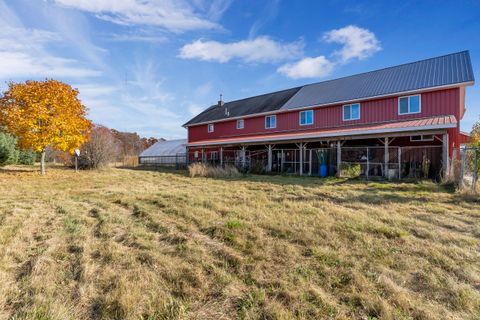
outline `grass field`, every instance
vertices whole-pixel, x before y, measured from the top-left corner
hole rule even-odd
[[[427,182],[398,184],[291,177],[247,176],[233,180],[189,178],[182,172],[161,172],[120,169],[76,173],[62,168],[51,168],[44,177],[25,167],[12,167],[0,170],[0,319],[351,319],[480,319],[480,202],[478,198],[457,194],[447,188]]]

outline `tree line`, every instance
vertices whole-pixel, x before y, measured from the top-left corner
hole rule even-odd
[[[79,91],[69,85],[53,79],[48,79],[44,81],[35,81],[31,80],[21,83],[9,83],[8,88],[0,97],[0,165],[20,163],[21,164],[31,164],[38,158],[40,165],[40,172],[45,175],[45,163],[48,157],[66,163],[70,161],[76,150],[80,150],[80,162],[83,168],[98,168],[106,165],[122,156],[132,156],[137,155],[143,150],[159,140],[155,138],[141,138],[137,133],[123,132],[93,124],[87,117],[87,108],[83,105],[78,97]]]

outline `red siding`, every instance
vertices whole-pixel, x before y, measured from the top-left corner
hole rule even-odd
[[[245,118],[245,125],[244,129],[236,130],[236,120],[214,123],[214,132],[210,133],[207,132],[207,124],[203,125],[193,126],[188,128],[189,142],[222,138],[245,136],[262,134],[283,133],[303,131],[308,131],[321,128],[334,128],[344,126],[352,126],[389,121],[402,120],[447,115],[454,115],[459,122],[460,118],[460,111],[461,109],[459,105],[461,100],[459,88],[440,90],[421,93],[421,113],[406,115],[398,115],[398,97],[361,101],[361,117],[359,120],[349,121],[342,121],[342,105],[336,105],[325,107],[320,107],[314,108],[314,124],[306,126],[299,126],[299,111],[286,112],[277,114],[277,128],[273,129],[265,129],[264,124],[265,120],[265,116],[261,116],[249,118]],[[450,145],[457,145],[458,141],[459,128],[449,130],[450,140]]]

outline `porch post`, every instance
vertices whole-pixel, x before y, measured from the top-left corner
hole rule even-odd
[[[299,175],[302,176],[303,174],[303,147],[304,149],[303,145],[305,144],[301,143],[299,145],[300,155],[299,160],[300,164],[299,169]]]
[[[399,145],[398,150],[398,178],[400,181],[401,177],[401,148]]]
[[[338,139],[337,144],[337,177],[341,177],[341,143]]]
[[[242,168],[245,168],[246,164],[246,148],[247,147],[243,146],[241,148],[241,158]]]
[[[368,145],[366,149],[367,149],[366,155],[367,159],[366,170],[366,178],[368,181],[369,177],[369,171],[370,167],[369,156],[369,148]]]
[[[449,150],[448,143],[448,133],[444,133],[442,139],[442,166],[444,178],[446,180],[448,177],[449,170],[448,153],[448,148]]]
[[[284,168],[284,151],[282,148],[281,153],[281,172],[283,172]]]
[[[223,147],[220,147],[220,166],[223,167]]]
[[[384,176],[385,178],[389,178],[388,175],[388,171],[389,153],[388,147],[389,145],[389,138],[387,137],[385,137],[384,146]]]
[[[271,144],[267,146],[268,153],[268,157],[267,172],[271,172],[272,170],[272,159],[273,161],[272,150],[273,148]]]
[[[312,149],[310,149],[309,152],[309,176],[313,175],[312,174]]]
[[[204,150],[204,148],[202,148],[201,151],[201,155],[202,161],[200,162],[205,163]]]

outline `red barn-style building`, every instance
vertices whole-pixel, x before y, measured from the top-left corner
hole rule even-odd
[[[429,175],[435,175],[440,170],[447,174],[449,160],[455,148],[468,141],[468,136],[460,131],[460,122],[464,115],[466,87],[474,84],[474,76],[468,51],[456,53],[378,70],[228,102],[219,101],[196,116],[184,125],[188,131],[187,157],[189,162],[202,161],[223,165],[229,163],[244,166],[252,166],[258,162],[266,172],[277,171],[315,175],[340,174],[345,164],[356,165],[365,176],[401,177],[410,176],[412,171],[424,170],[427,164]],[[327,166],[328,171],[321,173],[321,165]]]

